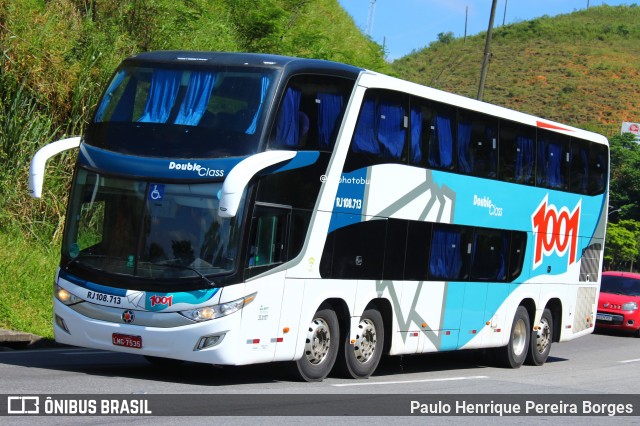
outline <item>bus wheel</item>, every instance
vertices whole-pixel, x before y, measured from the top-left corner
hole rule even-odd
[[[345,376],[353,378],[367,378],[374,372],[377,367],[381,357],[384,343],[384,330],[382,317],[378,310],[374,309],[366,309],[363,314],[358,325],[358,334],[356,335],[355,342],[351,343],[348,333],[343,340],[344,343],[341,349],[340,360],[340,368]]]
[[[322,381],[329,373],[333,367],[338,353],[339,331],[339,326],[336,314],[332,309],[322,306],[315,314],[313,319],[309,325],[303,355],[296,363],[297,368],[300,378],[308,382],[317,381]]]
[[[529,343],[531,335],[530,319],[527,310],[523,306],[519,306],[516,311],[511,329],[511,333],[508,345],[505,347],[499,348],[497,353],[500,364],[507,368],[519,368],[525,361],[529,347]]]
[[[543,311],[538,329],[532,332],[530,345],[526,360],[527,364],[532,365],[539,366],[545,363],[549,355],[553,339],[553,321],[551,313],[548,308]]]

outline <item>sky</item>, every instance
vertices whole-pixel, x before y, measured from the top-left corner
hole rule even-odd
[[[465,37],[465,18],[467,22],[467,35],[471,36],[487,30],[491,11],[492,0],[338,0],[341,5],[351,16],[364,34],[370,26],[372,39],[386,48],[388,61],[392,61],[427,46],[438,39],[438,34],[452,32],[455,37]],[[611,6],[637,4],[636,0],[498,0],[494,21],[494,28],[506,24],[517,23],[546,15],[551,16],[570,13],[590,7],[606,4]],[[370,3],[374,3],[373,18],[369,25]]]

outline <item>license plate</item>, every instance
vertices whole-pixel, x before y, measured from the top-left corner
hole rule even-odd
[[[607,321],[609,322],[613,321],[613,317],[612,316],[608,314],[603,314],[599,313],[596,315],[596,319],[602,321]]]
[[[112,341],[113,345],[126,347],[140,349],[142,348],[142,340],[141,336],[135,336],[116,333],[112,333]]]

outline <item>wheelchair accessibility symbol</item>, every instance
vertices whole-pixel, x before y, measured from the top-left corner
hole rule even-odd
[[[160,184],[152,184],[150,185],[149,194],[149,199],[155,201],[160,200],[163,198],[164,192],[164,185]]]

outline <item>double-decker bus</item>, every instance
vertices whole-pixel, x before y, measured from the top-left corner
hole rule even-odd
[[[58,343],[139,354],[156,363],[187,361],[231,366],[290,360],[294,372],[307,381],[323,380],[332,370],[357,379],[373,374],[382,354],[396,355],[489,347],[506,367],[545,363],[553,342],[567,341],[593,332],[603,253],[608,195],[608,142],[604,136],[347,65],[319,60],[256,54],[167,51],[142,53],[124,60],[116,71],[82,137],[66,139],[43,147],[33,158],[29,184],[33,197],[41,196],[46,159],[62,150],[79,147],[69,200],[60,261],[54,281],[54,333]]]

